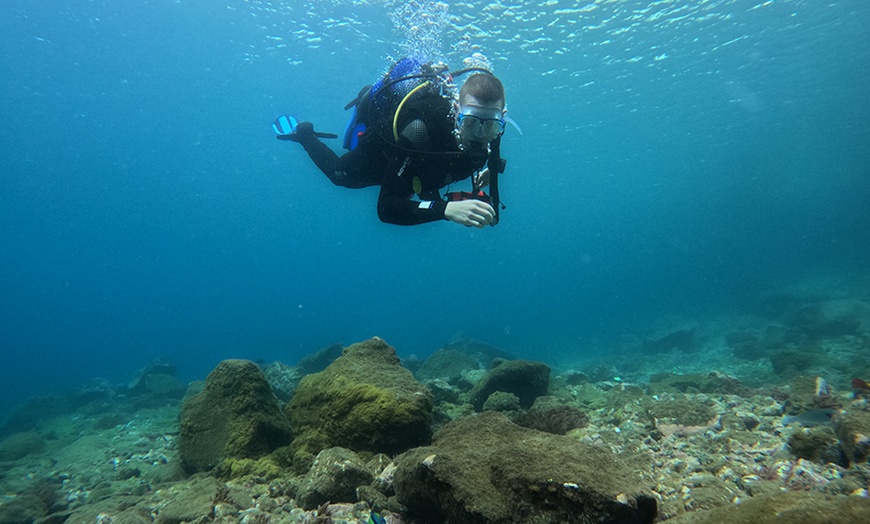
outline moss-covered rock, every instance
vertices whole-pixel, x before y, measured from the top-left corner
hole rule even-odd
[[[179,451],[182,467],[189,473],[208,470],[217,466],[226,459],[257,459],[290,442],[292,437],[289,424],[280,409],[276,398],[259,368],[252,362],[245,360],[224,360],[210,373],[201,392],[187,398],[182,408],[180,419]]]
[[[796,457],[823,464],[828,463],[842,463],[841,452],[836,434],[831,427],[825,426],[795,430],[788,439],[789,451]]]
[[[106,522],[108,516],[112,524],[152,524],[154,519],[150,505],[147,500],[139,501],[136,505],[131,505],[132,501],[130,496],[114,496],[80,506],[68,512],[68,516],[64,522],[68,524],[79,523],[89,523]],[[55,522],[60,515],[56,514],[47,519],[42,521],[46,524],[50,522]]]
[[[529,410],[512,419],[516,423],[522,426],[540,431],[559,435],[563,435],[574,429],[585,427],[588,422],[588,417],[584,412],[574,406],[566,404],[556,397],[548,396],[543,396],[538,398]]]
[[[304,357],[299,361],[298,368],[302,374],[310,374],[319,372],[325,369],[337,358],[342,354],[343,349],[340,343],[335,343],[320,350]]]
[[[870,499],[859,497],[835,496],[803,491],[791,491],[743,499],[740,504],[732,504],[705,511],[697,511],[666,521],[670,524],[778,524],[782,523],[797,524],[851,524],[870,521]]]
[[[478,365],[477,360],[467,354],[457,350],[447,349],[440,349],[430,356],[414,374],[421,380],[427,380],[442,379],[451,384],[456,384],[462,376],[462,371],[477,369]]]
[[[616,457],[609,449],[593,446],[570,438],[519,427],[497,412],[486,412],[450,423],[437,433],[431,446],[414,449],[397,458],[394,486],[398,502],[406,506],[411,517],[422,523],[458,522],[503,524],[519,522],[530,524],[560,522],[570,523],[591,522],[651,523],[656,515],[656,499],[639,494],[639,474],[627,466],[638,461],[627,455]]]
[[[855,410],[850,409],[835,419],[835,430],[840,441],[840,444],[846,456],[850,463],[862,463],[867,461],[870,456],[870,412]]]
[[[731,394],[741,396],[749,396],[753,393],[751,389],[744,385],[737,379],[718,372],[714,371],[709,373],[696,373],[684,374],[662,373],[655,374],[650,377],[649,394],[658,395],[665,393],[698,393]]]
[[[10,501],[0,505],[0,523],[5,524],[30,524],[47,516],[48,510],[43,500],[31,493],[25,493],[16,497]]]
[[[685,397],[680,397],[673,399],[657,400],[652,398],[644,400],[644,405],[649,415],[660,423],[687,427],[694,426],[707,426],[718,414],[708,405],[700,401]]]
[[[590,411],[607,407],[618,408],[644,397],[643,391],[637,387],[626,387],[626,385],[620,383],[606,390],[595,384],[581,384],[574,387],[571,396],[579,407],[585,410]]]
[[[482,411],[484,403],[491,394],[497,391],[513,393],[519,398],[521,406],[526,409],[530,408],[538,396],[547,395],[549,386],[550,370],[547,365],[539,362],[520,360],[496,360],[492,369],[477,383],[470,393],[471,402],[477,411]]]
[[[431,436],[432,407],[433,403],[432,394],[406,369],[402,367],[394,349],[381,339],[375,338],[347,347],[341,356],[321,372],[303,377],[285,411],[297,437],[293,442],[294,448],[314,453],[329,447],[340,446],[356,451],[368,451],[394,454],[412,447],[428,443]]]
[[[483,411],[497,411],[504,412],[521,410],[520,399],[512,393],[501,391],[494,391],[483,404]]]
[[[457,387],[452,386],[445,381],[440,379],[436,379],[434,380],[426,381],[425,384],[428,390],[433,394],[433,398],[436,405],[442,402],[446,402],[455,403],[459,401],[460,396],[460,392]]]
[[[291,463],[284,463],[276,459],[274,451],[272,454],[258,459],[242,458],[229,458],[224,460],[218,467],[217,471],[220,476],[231,478],[237,478],[245,476],[254,476],[265,479],[273,479],[279,477],[284,472],[286,467],[291,467]]]
[[[792,375],[803,372],[821,363],[824,358],[824,354],[816,347],[806,344],[800,349],[783,349],[771,351],[769,357],[774,372],[778,375]]]
[[[186,482],[176,484],[167,489],[156,519],[156,524],[180,524],[184,522],[195,522],[203,516],[213,515],[215,502],[221,489],[226,489],[223,484],[210,477],[201,476]]]
[[[802,305],[791,318],[791,324],[811,337],[833,337],[845,335],[854,335],[861,331],[870,330],[870,305],[863,301],[851,299],[839,299]]]
[[[696,339],[697,324],[693,323],[688,323],[660,330],[652,334],[645,338],[642,344],[642,349],[648,353],[659,353],[677,350],[689,353],[697,351],[700,347],[699,343]]]
[[[317,456],[311,468],[302,480],[296,496],[297,504],[306,509],[313,509],[327,502],[357,502],[357,488],[370,484],[373,480],[374,476],[356,454],[345,448],[336,447],[323,450]]]
[[[45,450],[46,446],[45,442],[40,435],[32,431],[14,434],[0,442],[0,462],[16,461],[29,455],[41,453]]]
[[[261,367],[263,373],[279,401],[285,403],[290,399],[299,381],[305,374],[301,368],[289,366],[281,362],[277,361]]]

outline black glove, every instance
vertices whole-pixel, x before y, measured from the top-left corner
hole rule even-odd
[[[287,139],[299,143],[306,141],[315,139],[316,137],[312,122],[301,122],[295,127],[294,132],[287,136]]]

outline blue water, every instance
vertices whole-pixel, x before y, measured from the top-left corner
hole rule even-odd
[[[395,28],[397,2],[311,2],[120,0],[5,0],[0,7],[0,320],[0,413],[30,395],[74,386],[95,375],[119,383],[158,356],[175,361],[183,379],[201,378],[225,357],[291,362],[325,345],[382,336],[403,355],[426,355],[460,331],[526,357],[550,361],[609,351],[607,341],[624,333],[639,334],[658,318],[675,315],[694,320],[752,310],[761,293],[820,275],[866,278],[870,260],[870,1],[714,0],[464,3],[438,7],[422,24]],[[318,130],[341,132],[348,116],[341,108],[420,36],[435,28],[441,56],[457,68],[472,50],[485,53],[506,85],[510,115],[524,128],[522,136],[509,127],[502,148],[509,165],[500,187],[506,207],[498,227],[474,231],[446,222],[407,228],[380,224],[375,211],[377,191],[336,188],[316,170],[298,145],[274,140],[269,126],[276,115],[288,112],[315,123]]]

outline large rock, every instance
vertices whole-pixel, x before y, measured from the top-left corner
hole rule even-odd
[[[841,447],[849,462],[853,464],[866,463],[870,454],[870,413],[861,410],[849,409],[835,418],[834,425]]]
[[[252,362],[245,360],[224,360],[208,376],[203,390],[186,400],[181,411],[179,449],[182,466],[188,473],[209,470],[219,465],[226,459],[252,459],[264,456],[279,447],[291,443],[292,437],[289,424],[280,409],[276,398],[260,369]]]
[[[296,496],[297,503],[304,509],[314,509],[328,502],[357,502],[357,489],[361,486],[370,484],[374,479],[373,475],[355,453],[345,448],[336,447],[321,451],[317,456],[311,468],[302,480]]]
[[[342,355],[343,348],[338,342],[327,347],[321,349],[315,353],[304,357],[300,360],[297,367],[303,375],[320,372],[324,370],[336,359]]]
[[[31,524],[35,522],[45,522],[50,514],[60,514],[66,506],[66,502],[60,491],[61,486],[59,480],[46,478],[36,481],[25,489],[18,495],[14,497],[9,497],[0,504],[0,524]]]
[[[297,437],[293,446],[301,451],[316,453],[325,448],[338,446],[357,451],[367,451],[393,454],[430,442],[433,398],[431,393],[413,377],[410,371],[402,367],[394,349],[378,337],[347,347],[341,356],[321,372],[306,376],[300,382],[285,411]]]
[[[498,412],[487,412],[449,423],[437,433],[431,446],[414,449],[397,458],[394,486],[398,502],[406,506],[411,517],[422,523],[452,522],[498,524],[521,522],[528,524],[605,522],[631,524],[653,522],[656,515],[656,500],[650,496],[639,494],[640,489],[634,480],[640,475],[628,469],[626,463],[637,462],[631,456],[614,456],[610,450],[584,443],[568,437],[549,434],[516,426]]]
[[[791,491],[742,499],[741,504],[732,504],[705,511],[692,512],[666,522],[676,524],[778,524],[782,523],[797,524],[853,524],[870,521],[870,499],[854,496],[850,497],[824,494],[806,491]]]
[[[478,369],[478,362],[474,358],[460,351],[449,349],[440,349],[430,356],[414,374],[422,380],[429,380],[442,379],[448,383],[452,384],[456,384],[462,376],[463,371]]]
[[[165,490],[164,495],[155,524],[180,524],[184,522],[194,522],[204,516],[212,515],[221,484],[211,477],[200,477],[187,482],[176,484]]]
[[[16,461],[30,455],[38,454],[44,451],[46,447],[46,443],[39,434],[33,431],[14,434],[0,442],[0,462],[7,462]]]
[[[172,363],[161,359],[157,359],[144,368],[137,371],[134,375],[127,387],[128,392],[134,396],[148,398],[139,398],[136,403],[136,407],[159,406],[162,400],[173,400],[183,398],[185,387],[176,377],[177,367]]]
[[[845,335],[854,335],[860,332],[870,330],[870,305],[863,301],[850,299],[836,299],[822,302],[807,304],[799,308],[795,313],[791,324],[811,337],[833,337]]]
[[[477,411],[481,411],[485,402],[490,395],[497,391],[512,393],[518,397],[522,407],[526,409],[530,408],[537,397],[548,394],[550,371],[548,365],[538,362],[519,360],[506,361],[502,360],[496,360],[493,367],[487,374],[474,388],[471,393],[471,402]]]
[[[652,353],[660,353],[678,350],[688,353],[697,351],[700,347],[696,338],[697,324],[693,323],[686,324],[661,330],[645,338],[642,344],[642,348],[645,352]]]

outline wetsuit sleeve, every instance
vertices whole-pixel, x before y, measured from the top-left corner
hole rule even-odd
[[[382,180],[377,209],[380,220],[386,223],[401,225],[415,225],[444,219],[446,203],[438,198],[427,201],[412,200],[414,195],[413,182],[415,171],[419,172],[423,160],[419,156],[399,154],[390,161]]]
[[[322,142],[312,133],[301,137],[299,142],[316,166],[336,185],[340,185],[336,178],[336,174],[339,170],[339,165],[340,157],[328,146]]]

